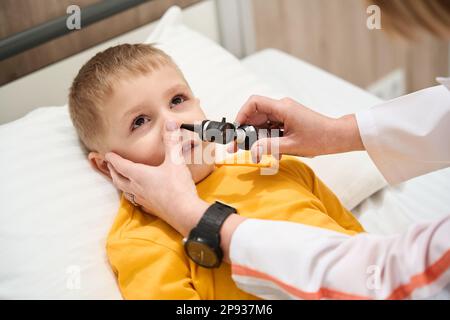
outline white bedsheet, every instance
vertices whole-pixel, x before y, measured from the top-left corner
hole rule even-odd
[[[433,220],[443,216],[450,214],[450,168],[448,168],[419,177],[398,185],[386,187],[373,195],[367,199],[352,211],[357,215],[368,232],[383,234],[391,234],[403,231],[411,224],[418,221]]]
[[[379,102],[376,98],[372,100],[368,98],[367,92],[336,77],[318,68],[277,50],[269,49],[257,53],[248,57],[243,60],[244,65],[253,71],[262,79],[276,88],[289,93],[292,98],[312,108],[320,104],[323,111],[323,104],[330,103],[330,96],[333,97],[330,107],[326,109],[326,113],[331,116],[337,116],[354,111],[358,102],[365,106],[371,103],[375,105]],[[362,202],[359,206],[352,210],[358,217],[368,232],[383,234],[391,234],[401,232],[414,222],[433,219],[450,214],[450,168],[419,177],[399,185],[385,187]]]

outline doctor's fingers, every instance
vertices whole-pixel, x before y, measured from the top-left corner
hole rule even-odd
[[[274,140],[277,139],[275,136],[272,138],[262,138],[255,142],[251,149],[252,156],[257,156],[259,148],[263,148],[262,154],[272,154],[277,160],[281,160],[281,153],[287,153],[288,151],[292,152],[289,147],[285,146],[288,144],[282,140]],[[236,153],[239,149],[236,140],[234,140],[226,145],[226,151],[229,153]],[[281,146],[284,151],[279,150],[279,148],[274,147],[275,143],[278,147],[279,142],[284,142]],[[268,144],[268,146],[265,145]]]
[[[110,163],[108,163],[108,167],[114,184],[118,189],[124,192],[126,198],[135,205],[142,205],[146,203],[144,198],[142,197],[140,193],[135,190],[137,189],[134,183],[121,175],[116,171]]]
[[[269,154],[276,158],[277,160],[281,159],[283,154],[293,154],[293,149],[291,146],[290,138],[286,137],[274,138],[264,138],[257,141],[254,144],[251,148],[252,161],[255,163],[259,163],[261,161],[262,155]]]
[[[241,124],[246,124],[259,125],[263,124],[268,121],[284,122],[285,116],[285,105],[287,101],[286,99],[277,100],[266,97],[254,95],[250,97],[246,103],[242,106],[235,119],[235,121]]]
[[[182,154],[182,136],[181,131],[177,123],[173,121],[167,121],[165,127],[165,131],[163,136],[163,140],[165,148],[165,157],[164,164],[168,165],[169,164],[173,164],[178,165],[185,164],[184,158]]]
[[[234,139],[233,141],[226,145],[226,151],[229,153],[234,153],[238,151],[238,146],[236,141]]]
[[[131,181],[127,178],[123,176],[115,170],[112,164],[108,162],[108,168],[113,182],[116,187],[122,191],[125,192],[134,194],[134,193],[131,186]]]
[[[127,159],[123,158],[119,155],[113,152],[109,152],[105,154],[105,158],[108,163],[112,164],[112,165],[116,172],[125,177],[129,179],[134,179],[134,178],[139,176],[138,168],[139,164],[133,162]]]

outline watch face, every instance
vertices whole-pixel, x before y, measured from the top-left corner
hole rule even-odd
[[[216,253],[205,243],[199,239],[197,240],[191,240],[186,243],[185,248],[188,255],[193,261],[200,265],[204,267],[211,268],[216,267],[219,261]]]

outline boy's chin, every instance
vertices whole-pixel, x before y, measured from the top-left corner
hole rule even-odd
[[[192,178],[195,184],[196,184],[204,179],[210,174],[211,174],[214,169],[214,164],[188,164],[187,166],[191,173]]]

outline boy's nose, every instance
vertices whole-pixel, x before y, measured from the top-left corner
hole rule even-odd
[[[180,126],[182,122],[180,121],[181,119],[172,113],[165,111],[167,112],[162,112],[162,113],[159,117],[159,124],[161,131],[163,133],[167,122],[170,121],[175,122],[178,126],[178,127]]]
[[[179,118],[181,117],[177,117],[173,115],[169,114],[162,117],[159,119],[161,120],[159,125],[161,134],[161,139],[163,139],[163,136],[166,131],[165,127],[167,122],[170,121],[175,122],[178,127],[180,127],[184,120]],[[191,134],[188,130],[182,129],[181,130],[181,139],[184,140],[188,138],[192,138],[192,132]]]

